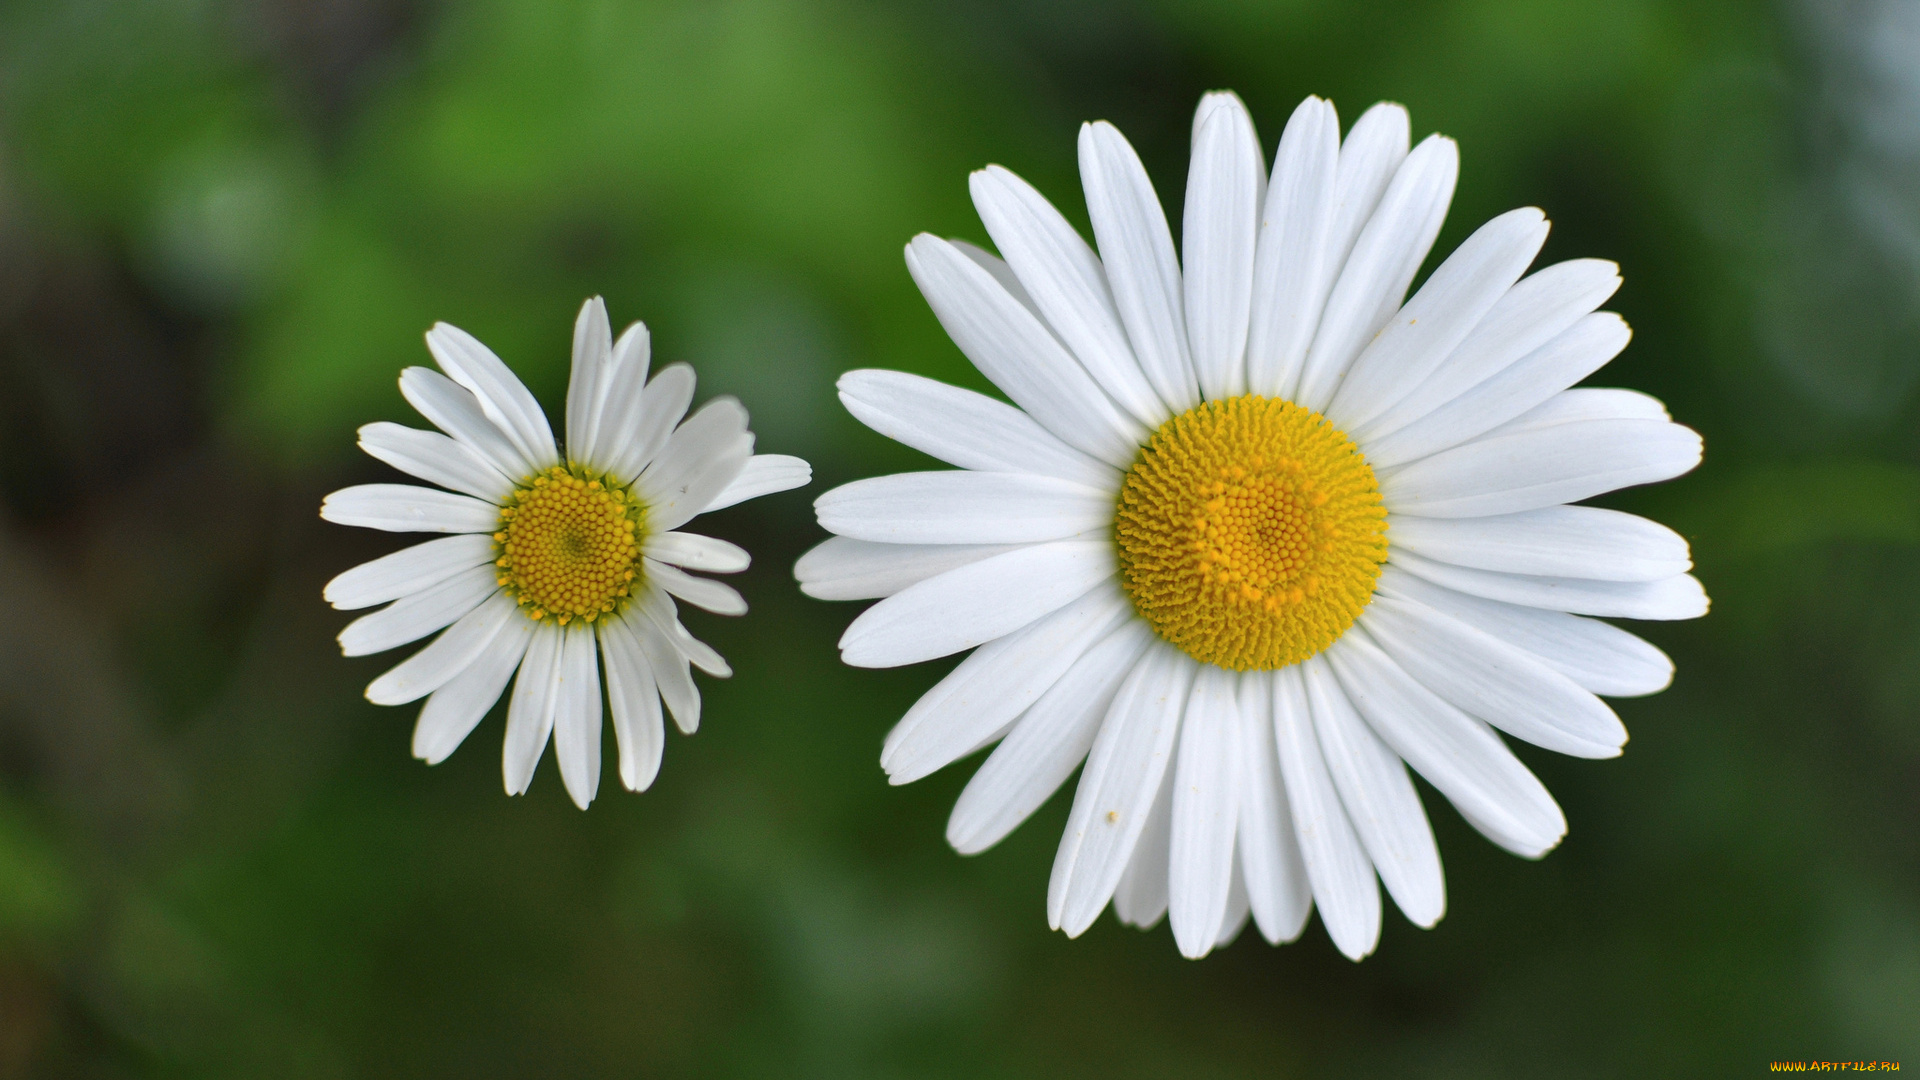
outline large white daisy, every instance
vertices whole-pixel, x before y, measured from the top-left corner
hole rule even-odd
[[[459,328],[438,323],[425,337],[441,372],[414,366],[401,373],[400,392],[439,432],[380,422],[359,429],[359,445],[376,459],[449,490],[391,483],[353,486],[327,495],[320,516],[332,522],[396,532],[451,533],[345,571],[323,593],[336,609],[389,605],[348,625],[338,638],[348,657],[382,652],[446,628],[432,643],[368,685],[367,698],[387,706],[426,698],[413,735],[412,752],[432,765],[446,758],[479,723],[518,669],[507,718],[502,770],[508,794],[524,794],[551,733],[565,789],[583,810],[596,795],[601,769],[602,660],[624,787],[644,791],[657,775],[664,741],[661,700],[684,733],[697,730],[701,702],[689,666],[723,678],[731,673],[723,658],[680,625],[673,597],[718,614],[742,615],[746,602],[729,586],[685,571],[738,572],[750,565],[747,551],[724,541],[678,530],[697,515],[809,482],[808,463],[785,455],[755,455],[746,411],[732,397],[715,398],[682,422],[694,394],[695,376],[686,364],[669,365],[649,379],[650,337],[636,322],[614,343],[604,304],[597,296],[583,305],[575,329],[564,455],[536,399],[492,351]]]
[[[1702,442],[1647,395],[1616,389],[1569,389],[1620,352],[1630,333],[1617,315],[1594,311],[1620,284],[1614,263],[1577,259],[1525,274],[1549,230],[1541,211],[1521,208],[1486,223],[1401,303],[1440,227],[1456,183],[1456,144],[1436,135],[1410,150],[1405,110],[1379,104],[1342,139],[1332,104],[1310,97],[1291,116],[1268,178],[1251,118],[1233,94],[1208,94],[1196,112],[1180,259],[1147,174],[1122,134],[1104,122],[1082,126],[1078,155],[1097,253],[1036,190],[998,166],[972,174],[972,197],[1001,256],[922,234],[906,248],[910,271],[953,341],[1014,405],[898,371],[851,371],[839,383],[842,402],[871,428],[962,469],[858,480],[817,499],[819,522],[836,535],[801,558],[795,574],[813,597],[881,600],[855,619],[839,643],[847,664],[889,668],[978,648],[916,704],[886,739],[881,764],[898,785],[999,741],[955,806],[946,836],[964,854],[995,845],[1085,762],[1047,894],[1050,925],[1078,936],[1112,900],[1122,921],[1149,927],[1167,912],[1181,952],[1195,958],[1236,936],[1250,914],[1270,942],[1294,939],[1315,903],[1334,944],[1356,960],[1375,948],[1382,915],[1376,876],[1411,921],[1429,927],[1444,914],[1442,867],[1409,764],[1498,846],[1538,858],[1565,834],[1563,813],[1498,733],[1582,758],[1617,756],[1627,732],[1599,695],[1642,696],[1667,686],[1673,665],[1657,648],[1592,616],[1681,620],[1707,611],[1684,538],[1647,519],[1571,502],[1684,473],[1699,462]]]

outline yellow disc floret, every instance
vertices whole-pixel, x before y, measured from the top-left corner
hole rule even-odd
[[[561,626],[576,618],[592,621],[621,607],[640,583],[640,546],[645,537],[645,508],[632,493],[578,466],[555,466],[522,482],[501,512],[501,527],[496,533],[498,581],[535,621],[553,617]]]
[[[1387,554],[1385,511],[1375,475],[1352,441],[1318,413],[1282,399],[1245,396],[1205,403],[1164,423],[1144,447],[1122,486],[1115,528],[1123,585],[1137,611],[1159,635],[1198,660],[1234,670],[1273,670],[1310,658],[1342,636],[1367,604]]]

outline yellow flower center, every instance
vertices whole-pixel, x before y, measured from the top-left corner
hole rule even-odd
[[[563,626],[576,617],[590,622],[621,607],[640,581],[640,546],[645,536],[645,507],[631,492],[575,465],[554,467],[532,477],[515,490],[501,513],[501,527],[493,536],[499,547],[497,583],[512,593],[531,619],[542,620],[550,616]]]
[[[1282,399],[1242,396],[1203,404],[1164,423],[1142,450],[1122,486],[1115,528],[1123,585],[1135,608],[1160,636],[1198,660],[1234,670],[1270,670],[1297,663],[1327,648],[1349,628],[1368,602],[1387,554],[1385,511],[1375,475],[1353,442],[1318,413]]]

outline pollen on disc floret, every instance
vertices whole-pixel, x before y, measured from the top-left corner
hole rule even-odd
[[[1386,514],[1375,475],[1353,442],[1321,415],[1287,400],[1250,395],[1204,403],[1167,421],[1143,447],[1121,490],[1115,528],[1123,586],[1137,611],[1159,635],[1198,660],[1234,670],[1274,670],[1312,657],[1343,635],[1368,603],[1387,553]]]
[[[502,509],[500,530],[493,534],[498,547],[497,582],[515,596],[523,611],[536,621],[551,618],[563,626],[576,617],[589,622],[621,609],[640,583],[640,549],[645,536],[645,508],[633,493],[578,465],[555,466],[522,482]]]

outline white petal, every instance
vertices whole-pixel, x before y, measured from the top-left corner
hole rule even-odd
[[[1336,170],[1333,219],[1329,234],[1328,268],[1336,279],[1348,260],[1359,236],[1380,205],[1382,197],[1410,153],[1410,118],[1402,105],[1381,101],[1367,110],[1354,124],[1341,146]]]
[[[650,530],[665,531],[679,527],[707,508],[743,470],[752,452],[753,438],[747,429],[747,411],[733,398],[721,397],[711,400],[674,431],[661,452],[636,479],[634,488],[647,505],[647,524]]]
[[[1401,760],[1360,718],[1323,660],[1315,656],[1302,665],[1318,744],[1347,816],[1389,894],[1411,922],[1426,929],[1432,927],[1445,913],[1445,884],[1437,847],[1424,809]]]
[[[495,503],[500,502],[513,488],[513,483],[479,452],[444,434],[416,429],[388,422],[377,422],[360,427],[358,435],[359,446],[370,455],[413,476]]]
[[[1672,418],[1660,400],[1642,392],[1624,389],[1579,387],[1563,391],[1518,417],[1489,432],[1489,437],[1510,434],[1577,421],[1612,419],[1634,419],[1666,422]]]
[[[1191,358],[1203,396],[1213,400],[1246,393],[1245,359],[1263,178],[1262,154],[1251,118],[1236,95],[1218,92],[1205,95],[1196,112],[1192,153],[1186,193],[1182,245],[1184,307]]]
[[[508,795],[525,794],[553,727],[561,673],[563,631],[557,626],[543,625],[537,627],[529,643],[510,697],[506,733],[503,748],[503,779]]]
[[[1621,282],[1616,263],[1597,259],[1577,259],[1551,265],[1517,282],[1433,373],[1373,421],[1352,434],[1372,439],[1397,430],[1457,397],[1552,340],[1610,297]]]
[[[1588,615],[1662,621],[1697,618],[1707,613],[1709,601],[1698,580],[1686,574],[1651,582],[1615,582],[1509,574],[1459,567],[1426,559],[1405,550],[1390,550],[1390,562],[1430,582],[1470,595],[1525,606]]]
[[[347,570],[331,580],[323,591],[323,597],[336,609],[355,610],[387,602],[435,585],[463,570],[494,561],[496,554],[491,536],[483,533],[450,536],[417,544]]]
[[[1614,581],[1654,581],[1689,571],[1692,566],[1687,541],[1669,528],[1636,515],[1588,506],[1553,506],[1506,515],[1470,518],[1429,518],[1388,515],[1390,543],[1430,559],[1478,569],[1552,577],[1578,577]]]
[[[369,484],[340,489],[325,497],[319,516],[332,523],[397,532],[492,533],[500,523],[500,507],[469,496],[411,485]]]
[[[1120,688],[1090,752],[1053,867],[1048,894],[1049,924],[1075,938],[1091,925],[1110,900],[1139,839],[1169,763],[1186,699],[1198,665],[1180,651],[1156,640]]]
[[[612,341],[610,324],[603,299],[596,296],[584,302],[576,320],[573,341],[571,370],[566,405],[566,446],[568,455],[577,461],[596,461],[599,456],[594,453],[602,409],[607,399],[607,377],[612,366]]]
[[[1407,596],[1528,652],[1589,691],[1610,696],[1640,696],[1664,690],[1671,682],[1675,665],[1662,651],[1631,633],[1595,619],[1474,597],[1426,581],[1390,564],[1383,569],[1378,588],[1385,594]]]
[[[1356,626],[1323,653],[1352,703],[1384,741],[1429,782],[1443,793],[1477,829],[1501,846],[1525,857],[1538,857],[1556,845],[1566,832],[1564,815],[1545,789],[1487,725],[1451,706],[1404,671]]]
[[[883,598],[935,575],[1014,549],[1018,545],[899,545],[832,537],[805,553],[795,564],[794,574],[804,594],[823,600],[854,600]]]
[[[1380,468],[1423,457],[1474,438],[1530,411],[1608,362],[1624,348],[1631,335],[1624,321],[1610,311],[1587,315],[1553,340],[1425,416],[1375,441],[1366,441],[1368,460]]]
[[[1111,541],[1105,539],[1060,541],[1023,547],[957,568],[904,589],[869,608],[851,624],[839,642],[843,661],[857,667],[893,667],[949,655],[1007,634],[1063,606],[1114,576],[1116,569]]]
[[[1263,671],[1242,674],[1239,696],[1241,718],[1240,755],[1243,770],[1238,837],[1239,862],[1251,912],[1263,936],[1273,945],[1298,938],[1312,909],[1312,893],[1280,769],[1274,737],[1272,675]]]
[[[1182,955],[1195,960],[1210,951],[1221,932],[1233,879],[1235,842],[1240,806],[1239,715],[1235,694],[1236,674],[1210,664],[1200,666],[1181,724],[1173,791],[1169,865],[1169,915],[1174,937]]]
[[[344,656],[370,655],[419,639],[452,623],[477,607],[498,588],[493,567],[483,566],[461,572],[432,587],[402,598],[385,608],[356,619],[338,634]]]
[[[537,470],[557,464],[559,457],[548,422],[539,405],[524,385],[490,349],[464,331],[444,322],[435,324],[425,337],[430,351],[447,375],[474,394],[484,413]]]
[[[1174,769],[1168,769],[1160,781],[1143,828],[1113,893],[1112,903],[1116,916],[1122,924],[1145,930],[1153,927],[1166,915],[1169,905],[1170,847]],[[1168,751],[1170,756],[1177,754],[1177,736],[1175,746]]]
[[[1147,432],[1138,422],[1123,412],[1033,313],[1012,297],[990,274],[945,241],[922,233],[906,249],[909,270],[950,337],[975,366],[1030,416],[1067,444],[1117,468],[1128,466]]]
[[[725,541],[696,534],[680,532],[666,532],[648,535],[643,544],[643,554],[652,559],[691,570],[724,573],[736,573],[746,570],[750,564],[750,555],[744,549]]]
[[[1628,733],[1613,711],[1590,692],[1514,647],[1423,604],[1389,595],[1376,595],[1357,623],[1411,676],[1450,704],[1516,737],[1554,751],[1584,758],[1617,757]]]
[[[623,619],[601,620],[596,626],[605,663],[607,691],[619,755],[619,768],[623,786],[631,792],[647,791],[658,774],[664,743],[664,724],[659,696],[650,668],[631,629]]]
[[[402,394],[424,417],[452,437],[476,451],[505,476],[518,479],[536,471],[536,467],[484,413],[477,398],[469,391],[441,373],[425,367],[413,366],[403,370],[398,383]]]
[[[607,472],[623,482],[630,482],[644,471],[667,444],[690,405],[696,385],[695,376],[690,366],[680,362],[662,369],[640,388],[623,379],[620,396],[609,407],[609,436],[611,442],[607,458]]]
[[[710,646],[694,638],[676,618],[671,625],[674,644],[682,655],[695,667],[716,678],[729,678],[733,671],[721,655]]]
[[[1003,259],[973,243],[957,238],[948,238],[948,243],[986,271],[1012,296],[1044,323],[1046,317],[1028,293],[1019,278]]]
[[[1501,214],[1480,227],[1429,276],[1415,295],[1379,331],[1354,362],[1328,406],[1328,416],[1345,432],[1359,431],[1436,370],[1517,282],[1546,239],[1549,227],[1540,209],[1528,207]]]
[[[1097,589],[1021,630],[982,645],[914,704],[886,737],[880,762],[893,785],[906,784],[922,778],[971,752],[1022,714],[1097,642],[1133,612],[1119,589]]]
[[[1264,205],[1256,256],[1247,357],[1249,389],[1257,395],[1286,397],[1292,393],[1333,279],[1329,242],[1334,221],[1335,181],[1340,154],[1338,119],[1331,103],[1310,96],[1296,108],[1280,141]]]
[[[1121,475],[1115,467],[1072,449],[1021,410],[981,394],[904,372],[864,369],[844,373],[838,383],[840,399],[854,417],[877,432],[938,459],[963,468],[982,471],[1035,473],[1098,488],[1117,490]]]
[[[688,659],[678,643],[682,633],[672,601],[663,591],[649,587],[642,590],[624,620],[651,671],[660,695],[681,731],[690,735],[698,729],[702,700],[691,675]]]
[[[1147,381],[1134,355],[1114,304],[1100,260],[1088,244],[1044,197],[1013,173],[996,165],[973,173],[969,180],[974,202],[989,233],[1036,310],[1094,378],[1129,414],[1149,427],[1157,427],[1170,414]]]
[[[366,697],[377,705],[397,705],[416,700],[434,692],[460,674],[482,654],[516,610],[515,602],[503,592],[496,592],[479,606],[461,617],[433,642],[375,680],[366,689]]]
[[[739,475],[710,502],[700,513],[708,513],[762,496],[803,486],[810,482],[812,475],[811,467],[805,460],[790,455],[756,454],[749,458]]]
[[[723,583],[690,575],[674,567],[643,557],[643,571],[649,583],[658,587],[666,592],[698,607],[722,615],[743,615],[748,610],[746,602],[736,590]]]
[[[1381,922],[1381,903],[1373,866],[1345,811],[1315,734],[1309,697],[1299,664],[1272,673],[1272,711],[1279,765],[1311,891],[1331,940],[1344,955],[1356,961],[1370,954],[1377,945]]]
[[[1436,135],[1424,140],[1401,164],[1345,260],[1331,292],[1304,365],[1296,403],[1323,413],[1345,374],[1361,350],[1392,317],[1437,234],[1453,192],[1458,170],[1457,146],[1449,139]]]
[[[1128,619],[1092,647],[1026,711],[969,782],[955,806],[947,826],[947,839],[961,854],[975,854],[997,844],[1045,801],[1085,758],[1123,678],[1144,652],[1153,634],[1143,621]]]
[[[1249,920],[1250,910],[1250,900],[1242,862],[1236,853],[1228,899],[1227,911],[1222,923],[1222,928],[1213,945],[1214,950],[1224,948],[1232,943],[1244,929]]]
[[[601,765],[602,698],[595,635],[591,625],[577,621],[564,629],[553,737],[557,763],[568,794],[579,808],[585,810],[597,794]]]
[[[1188,351],[1180,270],[1165,214],[1145,170],[1133,148],[1113,126],[1103,121],[1082,126],[1078,145],[1080,170],[1091,224],[1116,307],[1143,372],[1160,399],[1176,412],[1199,403],[1199,390]]]
[[[1431,517],[1474,517],[1506,514],[1583,499],[1621,488],[1669,479],[1691,470],[1700,461],[1702,442],[1697,432],[1677,424],[1634,420],[1577,421],[1504,436],[1488,436],[1389,471],[1381,481],[1381,493],[1389,509],[1395,513]]]
[[[623,458],[629,448],[626,444],[639,429],[651,355],[649,331],[643,323],[635,322],[627,328],[613,345],[611,356],[601,370],[594,428],[591,439],[576,446],[570,438],[569,451],[576,461],[587,462],[621,478],[633,475],[641,465],[634,466],[633,472],[618,471],[610,466]]]
[[[1055,478],[1030,473],[951,471],[895,474],[850,482],[824,494],[814,501],[820,526],[839,535],[876,542],[914,544],[1010,544],[1062,539],[1108,526],[1114,514],[1114,497],[1109,493]]]
[[[489,711],[520,664],[536,628],[531,619],[508,619],[477,658],[461,673],[430,695],[418,718],[411,742],[413,755],[431,765],[439,763],[452,753]]]

